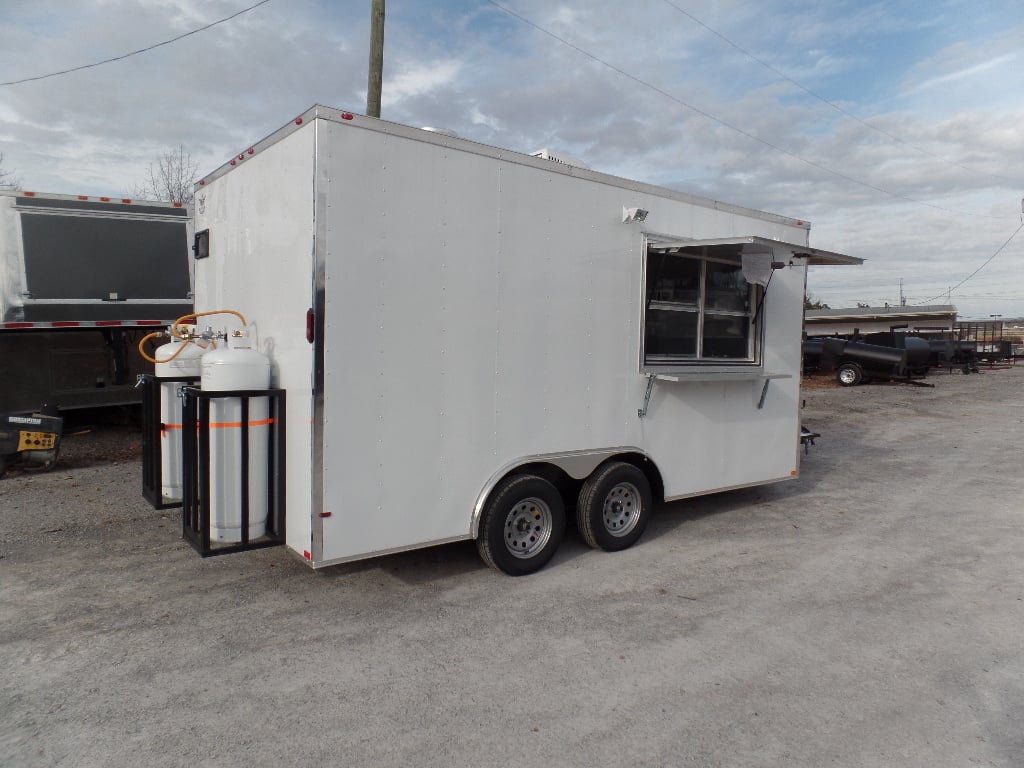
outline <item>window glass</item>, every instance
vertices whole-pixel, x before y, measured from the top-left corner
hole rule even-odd
[[[647,313],[645,348],[648,358],[684,356],[692,357],[697,354],[698,320],[699,314],[695,311],[682,311],[670,309],[652,309]]]
[[[719,315],[708,313],[704,315],[703,336],[703,357],[710,358],[746,359],[749,355],[749,344],[750,318],[745,315]]]
[[[696,255],[666,254],[648,253],[646,280],[646,310],[644,320],[644,362],[658,364],[708,362],[755,362],[755,335],[751,322],[756,291],[743,277],[741,264],[723,260],[712,260]]]
[[[714,309],[744,312],[749,311],[750,293],[749,286],[743,275],[741,266],[712,262],[708,262],[706,266],[706,274],[705,309],[710,310]]]
[[[695,259],[685,259],[663,254],[650,254],[647,273],[648,287],[648,302],[667,302],[695,306],[699,303],[700,289],[701,263]]]

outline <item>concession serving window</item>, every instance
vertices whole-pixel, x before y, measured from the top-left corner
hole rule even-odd
[[[652,244],[647,247],[645,270],[645,308],[643,322],[643,362],[645,366],[658,366],[707,363],[714,364],[757,364],[761,337],[756,307],[764,289],[748,280],[743,268],[742,245]]]

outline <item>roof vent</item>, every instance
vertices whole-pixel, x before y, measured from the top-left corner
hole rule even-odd
[[[531,153],[531,156],[574,167],[585,169],[590,169],[584,162],[574,157],[563,152],[554,152],[549,149],[545,148]]]
[[[422,130],[439,134],[453,138],[459,138],[458,134],[454,131],[450,129],[437,127],[424,126],[420,128]]]

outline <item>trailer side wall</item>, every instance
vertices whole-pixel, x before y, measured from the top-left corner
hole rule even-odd
[[[314,560],[333,561],[470,536],[470,510],[485,482],[510,464],[536,455],[638,446],[661,466],[668,496],[681,496],[787,478],[796,468],[796,379],[774,380],[761,410],[759,381],[657,383],[647,418],[637,418],[647,384],[638,364],[644,296],[644,238],[640,225],[622,222],[622,206],[649,209],[645,228],[679,237],[706,238],[755,234],[792,240],[806,239],[806,229],[692,204],[599,181],[512,153],[498,158],[438,142],[318,120],[318,216],[326,220],[326,235],[317,243],[325,272],[323,455],[323,510],[331,516],[314,520]],[[765,312],[765,365],[793,373],[798,365],[803,269],[802,262],[774,277]]]

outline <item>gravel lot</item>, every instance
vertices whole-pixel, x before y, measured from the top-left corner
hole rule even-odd
[[[279,548],[202,560],[181,540],[177,512],[155,512],[140,498],[139,430],[111,424],[64,440],[60,462],[51,473],[11,472],[0,484],[0,766],[500,766],[1024,766],[1024,503],[1024,371],[1023,367],[976,375],[934,375],[934,390],[884,384],[845,389],[817,384],[806,388],[805,423],[824,434],[804,460],[799,481],[667,505],[637,546],[618,555],[591,551],[572,534],[549,568],[516,580],[483,568],[472,544],[460,544],[314,572]]]

